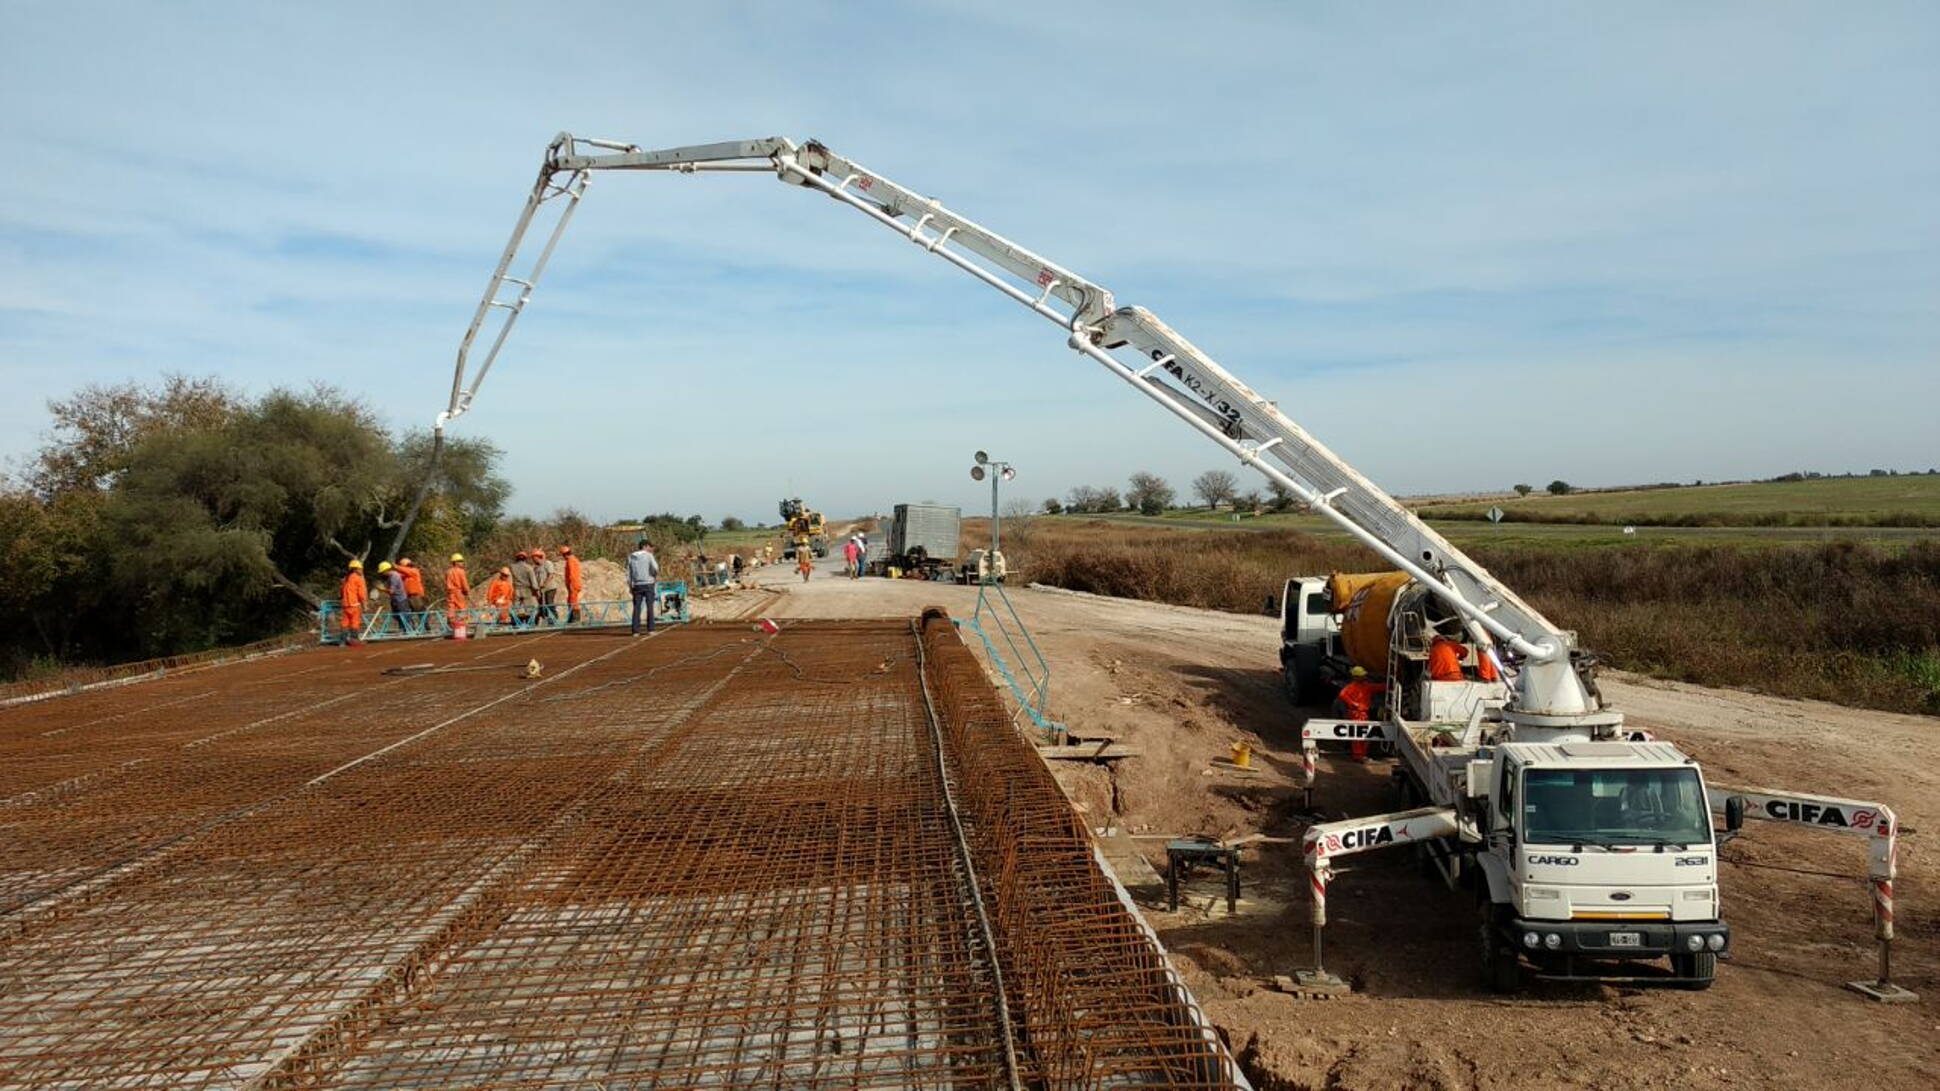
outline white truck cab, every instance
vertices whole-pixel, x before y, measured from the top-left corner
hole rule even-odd
[[[1331,688],[1322,675],[1323,662],[1339,656],[1338,639],[1340,624],[1332,603],[1326,576],[1299,576],[1286,580],[1280,602],[1282,641],[1280,655],[1284,691],[1294,705],[1315,704],[1330,696]]]
[[[1596,962],[1668,958],[1675,982],[1689,988],[1707,988],[1729,943],[1729,928],[1719,918],[1716,846],[1702,773],[1695,761],[1665,742],[1596,741],[1592,742],[1510,742],[1495,746],[1486,795],[1474,801],[1484,849],[1477,855],[1482,874],[1485,971],[1497,987],[1512,987],[1521,957],[1529,959],[1541,979],[1621,981]]]

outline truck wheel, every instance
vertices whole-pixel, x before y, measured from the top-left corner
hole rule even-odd
[[[1283,689],[1291,705],[1297,708],[1302,706],[1302,688],[1300,684],[1299,671],[1292,662],[1283,664]]]
[[[1689,991],[1702,991],[1710,988],[1714,981],[1717,955],[1709,951],[1689,954],[1673,955],[1671,961],[1674,973],[1685,980],[1678,982],[1678,987]]]
[[[1493,993],[1508,994],[1518,991],[1521,983],[1520,960],[1515,949],[1506,944],[1496,921],[1497,914],[1494,904],[1485,902],[1480,906],[1479,925],[1483,984]]]

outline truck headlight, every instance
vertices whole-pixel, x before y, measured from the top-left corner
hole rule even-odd
[[[1537,933],[1532,932],[1525,932],[1522,937],[1522,943],[1527,948],[1534,949],[1540,944],[1541,940]]]
[[[1531,901],[1556,900],[1561,897],[1561,890],[1557,888],[1551,888],[1531,886],[1524,889],[1527,899]]]
[[[1689,950],[1693,952],[1701,951],[1705,945],[1705,937],[1697,934],[1693,934],[1686,937],[1686,945]]]
[[[1561,945],[1562,939],[1558,933],[1552,932],[1546,934],[1543,938],[1544,946],[1551,950],[1559,949]]]
[[[1721,951],[1724,947],[1726,943],[1726,938],[1724,934],[1720,933],[1714,933],[1707,937],[1706,944],[1710,951],[1715,952]]]
[[[1714,891],[1709,888],[1684,890],[1681,895],[1683,901],[1701,901],[1708,902],[1713,900]]]

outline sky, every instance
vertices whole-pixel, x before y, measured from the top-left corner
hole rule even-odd
[[[1500,489],[1517,482],[1599,485],[1940,464],[1940,4],[1910,3],[1002,3],[152,4],[0,3],[0,375],[0,459],[17,466],[46,433],[46,402],[86,384],[212,373],[250,392],[326,381],[368,400],[393,427],[426,427],[446,401],[457,346],[552,136],[560,131],[657,147],[779,135],[827,145],[1149,308],[1380,484],[1401,495]],[[980,447],[1017,465],[1011,496],[1033,501],[1148,470],[1181,486],[1205,468],[1257,476],[1065,347],[1056,329],[837,204],[757,175],[652,174],[598,176],[498,365],[453,433],[498,443],[517,514],[569,507],[607,519],[665,510],[770,521],[785,494],[840,516],[921,500],[988,506],[967,470]]]

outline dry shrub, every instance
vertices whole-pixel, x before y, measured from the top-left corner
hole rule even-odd
[[[1747,687],[1781,695],[1902,711],[1940,712],[1940,543],[1920,542],[1899,550],[1853,541],[1817,545],[1537,547],[1476,548],[1472,555],[1559,625],[1578,630],[1582,643],[1619,668],[1701,684]],[[1248,613],[1258,613],[1292,575],[1369,570],[1380,563],[1357,545],[1291,531],[1237,533],[1124,527],[1106,522],[1043,518],[1016,535],[1006,523],[1005,548],[1013,572],[1023,579],[1100,594]]]

